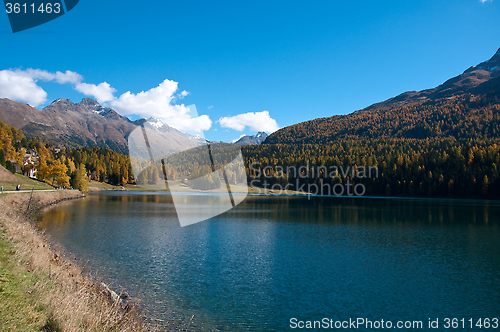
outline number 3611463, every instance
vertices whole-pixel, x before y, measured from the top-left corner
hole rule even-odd
[[[12,13],[17,14],[26,14],[33,13],[31,14],[40,13],[45,13],[49,14],[53,13],[57,14],[61,12],[61,4],[56,2],[57,3],[41,3],[40,5],[36,5],[33,3],[30,4],[26,3],[5,3],[7,15]]]

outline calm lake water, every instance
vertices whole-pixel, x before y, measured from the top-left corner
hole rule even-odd
[[[170,196],[109,192],[90,195],[84,199],[60,204],[48,210],[40,224],[61,248],[118,291],[123,287],[131,296],[139,298],[152,316],[164,320],[176,320],[181,327],[205,330],[240,331],[297,331],[289,326],[291,317],[303,321],[327,318],[342,321],[359,318],[375,321],[422,321],[426,331],[429,318],[438,319],[442,331],[444,318],[500,318],[500,202],[482,201],[425,200],[327,197],[321,198],[262,196],[249,197],[233,210],[204,222],[180,228]],[[360,331],[377,330],[360,327]]]

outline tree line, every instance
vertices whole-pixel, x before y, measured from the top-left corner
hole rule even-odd
[[[253,184],[264,183],[285,185],[286,183],[301,184],[315,183],[320,184],[329,181],[331,185],[348,181],[354,184],[361,183],[366,187],[366,195],[385,196],[434,197],[471,198],[500,198],[500,179],[498,167],[500,163],[500,139],[457,139],[453,137],[444,138],[412,139],[401,138],[385,139],[346,139],[330,144],[268,144],[242,147],[249,181],[257,180]],[[348,167],[355,170],[344,175],[318,174],[319,165],[329,169],[333,167],[344,170]],[[306,167],[310,169],[310,176],[296,175],[292,173],[285,174],[275,171],[291,166],[304,171]],[[373,172],[372,176],[357,176],[357,169],[362,166],[365,170],[369,167],[377,167],[378,173]]]
[[[420,138],[343,138],[331,143],[321,144],[265,144],[242,147],[245,173],[236,165],[228,165],[225,170],[230,183],[239,183],[246,177],[248,182],[257,186],[264,183],[285,185],[292,183],[291,189],[300,184],[344,183],[349,180],[352,184],[362,183],[366,189],[366,195],[383,196],[472,198],[500,199],[500,177],[498,167],[500,163],[500,138],[457,138],[449,137]],[[89,179],[122,186],[128,183],[155,184],[160,182],[164,171],[168,179],[179,180],[192,179],[212,172],[205,158],[198,158],[202,154],[185,152],[173,156],[167,166],[159,164],[141,168],[141,173],[134,177],[129,156],[105,148],[91,147],[75,149],[59,149],[40,139],[35,138],[27,141],[21,130],[7,126],[0,121],[0,163],[12,170],[11,159],[22,160],[27,151],[36,151],[38,158],[34,164],[23,165],[23,172],[28,172],[30,167],[37,167],[37,178],[55,185],[86,189]],[[308,175],[277,172],[280,166],[314,170],[349,167],[355,171],[335,175],[309,171]],[[235,157],[235,151],[213,147],[213,159],[223,164]],[[370,167],[377,167],[377,175],[360,177],[360,169]],[[220,185],[215,179],[208,187],[216,187]]]

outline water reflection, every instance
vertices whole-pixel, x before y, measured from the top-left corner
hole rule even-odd
[[[279,331],[290,330],[288,322],[291,317],[306,319],[365,317],[376,319],[426,319],[430,317],[474,317],[499,316],[498,299],[500,295],[500,248],[498,244],[500,220],[499,202],[352,198],[260,197],[249,197],[233,210],[204,222],[183,228],[179,225],[171,198],[167,195],[102,193],[83,200],[59,205],[48,211],[40,225],[59,243],[116,287],[123,286],[133,295],[140,296],[149,310],[160,318],[196,316],[197,326],[230,331]]]

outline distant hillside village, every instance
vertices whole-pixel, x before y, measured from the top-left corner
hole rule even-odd
[[[32,178],[36,178],[36,173],[37,171],[36,166],[39,156],[37,152],[32,149],[26,151],[21,162],[17,159],[11,159],[7,161],[11,164],[7,168],[9,169],[14,168],[15,173],[19,173]]]
[[[67,156],[67,151],[50,145],[38,139],[32,139],[28,141],[21,130],[6,125],[0,120],[0,164],[13,173],[18,173],[40,181],[48,183],[55,187],[71,187],[86,191],[92,173],[88,173],[83,163],[79,163],[75,167],[75,159]]]

